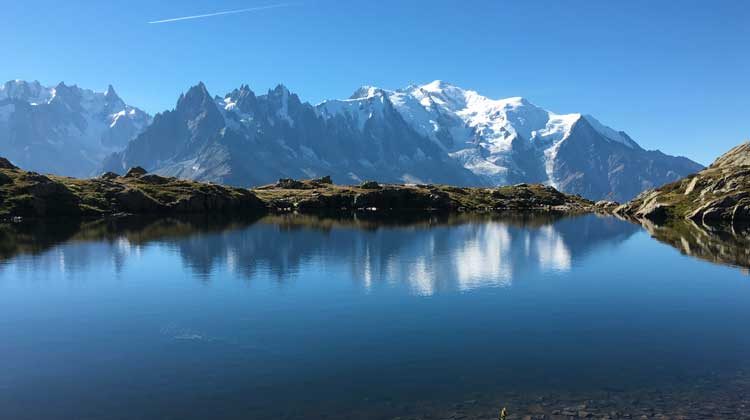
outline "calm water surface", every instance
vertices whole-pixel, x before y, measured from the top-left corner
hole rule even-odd
[[[118,225],[61,226],[5,229],[0,250],[0,418],[22,419],[389,418],[403,411],[440,410],[471,398],[502,400],[501,395],[533,395],[562,392],[590,395],[650,389],[670,389],[745,371],[750,350],[750,278],[741,270],[688,257],[629,223],[595,216],[571,218],[425,219],[395,225],[375,221],[287,216],[248,222],[140,221]]]

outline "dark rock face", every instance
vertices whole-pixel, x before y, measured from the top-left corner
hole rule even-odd
[[[379,183],[375,181],[364,181],[360,186],[360,188],[365,189],[380,189],[381,187]]]
[[[355,196],[353,203],[354,208],[400,209],[434,209],[449,210],[454,207],[448,195],[441,191],[427,192],[420,190],[404,188],[384,188],[361,193]]]
[[[160,204],[141,190],[134,188],[127,188],[114,195],[119,210],[130,213],[137,214],[146,214],[158,212],[161,208]]]
[[[8,159],[1,157],[0,158],[0,169],[18,169],[16,166],[11,163]]]
[[[130,168],[125,175],[126,178],[129,178],[140,177],[148,173],[147,172],[147,171],[141,167],[137,166],[136,167]]]
[[[312,188],[312,187],[299,181],[292,179],[286,178],[282,178],[274,185],[278,188],[287,189],[308,189]]]
[[[649,151],[615,142],[600,141],[601,136],[585,119],[581,119],[574,126],[568,139],[562,143],[558,151],[554,169],[556,185],[561,191],[582,196],[622,202],[630,200],[643,191],[676,181],[687,175],[700,171],[703,167],[685,158],[668,156],[658,151]]]

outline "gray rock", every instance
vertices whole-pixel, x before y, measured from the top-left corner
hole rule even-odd
[[[130,168],[127,172],[124,177],[126,178],[130,178],[139,177],[144,175],[148,172],[143,168],[139,166],[135,166],[135,167]]]

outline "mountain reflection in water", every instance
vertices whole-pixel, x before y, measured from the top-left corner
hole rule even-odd
[[[298,215],[277,215],[255,220],[223,220],[208,218],[166,219],[127,218],[79,225],[6,225],[0,231],[3,245],[0,249],[0,258],[7,259],[20,254],[25,257],[14,263],[29,271],[48,271],[55,268],[70,274],[109,259],[118,272],[145,247],[155,245],[164,246],[176,252],[197,277],[208,281],[217,269],[226,269],[251,280],[259,270],[267,270],[282,284],[292,278],[304,263],[310,261],[347,261],[351,264],[352,278],[360,280],[367,289],[376,283],[406,282],[414,294],[429,295],[442,290],[466,290],[486,286],[502,286],[510,284],[514,275],[524,270],[566,271],[581,257],[594,248],[627,238],[638,230],[637,226],[606,217],[588,216],[573,218],[529,214],[492,217],[462,215],[382,219],[349,217],[336,218]]]
[[[690,220],[672,222],[669,226],[659,226],[647,221],[644,222],[644,227],[652,237],[663,243],[673,246],[685,255],[709,261],[714,263],[739,267],[746,269],[750,268],[750,226],[744,225],[722,226],[715,226],[699,225]]]

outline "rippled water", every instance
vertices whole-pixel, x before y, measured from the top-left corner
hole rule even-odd
[[[501,405],[531,403],[523,398],[565,394],[570,401],[622,393],[689,388],[745,372],[750,351],[750,282],[744,271],[695,259],[653,238],[638,226],[604,217],[419,218],[396,222],[287,216],[245,221],[189,220],[134,220],[84,225],[5,226],[0,238],[0,418],[26,419],[257,418],[388,418],[408,412],[420,418],[482,404],[488,412]]]

